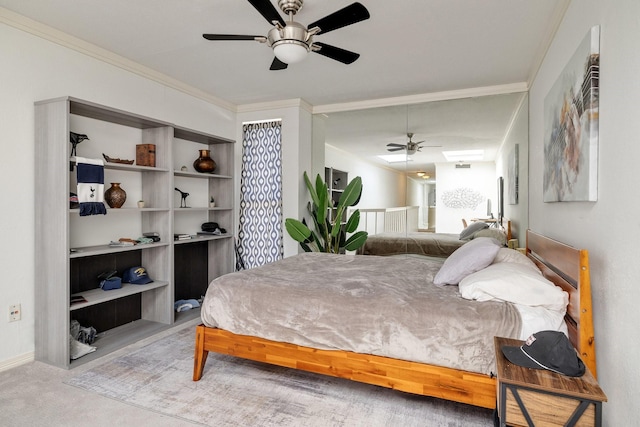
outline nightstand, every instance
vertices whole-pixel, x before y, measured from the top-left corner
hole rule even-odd
[[[582,377],[571,377],[555,373],[547,370],[527,368],[512,364],[504,356],[501,350],[502,345],[517,346],[524,344],[519,340],[494,337],[497,373],[497,409],[501,426],[601,426],[602,418],[602,403],[608,399],[588,369]]]

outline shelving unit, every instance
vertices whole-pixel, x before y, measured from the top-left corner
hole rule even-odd
[[[348,172],[343,171],[332,168],[325,167],[325,181],[328,187],[330,204],[331,204],[330,211],[330,218],[331,222],[335,222],[336,209],[332,207],[337,205],[342,194],[348,183]],[[343,215],[342,222],[346,221],[346,210]]]
[[[184,263],[175,249],[187,243],[203,242],[208,246],[205,255],[197,260],[190,260],[190,270],[199,271],[206,287],[214,277],[233,271],[233,239],[231,234],[174,242],[173,235],[179,227],[195,235],[203,221],[228,221],[227,229],[231,231],[233,216],[233,141],[186,129],[167,123],[70,97],[65,97],[35,103],[36,159],[35,163],[36,225],[35,288],[36,316],[35,335],[36,359],[64,368],[74,367],[162,330],[176,322],[197,317],[197,312],[175,314],[173,307],[176,296],[181,294],[181,278],[174,277],[174,265]],[[115,209],[107,208],[107,215],[79,216],[79,209],[69,209],[69,195],[77,185],[75,171],[70,172],[71,150],[69,135],[71,131],[86,134],[90,137],[77,146],[77,156],[102,159],[104,153],[112,158],[135,159],[136,144],[154,144],[156,148],[156,167],[104,162],[105,191],[111,182],[119,182],[128,194],[123,208]],[[220,149],[219,166],[220,174],[200,174],[193,171],[179,171],[183,159],[195,160],[197,152],[190,150],[189,144],[213,144]],[[99,288],[98,274],[108,270],[116,270],[121,278],[126,268],[143,265],[154,282],[144,285],[123,284],[121,289],[105,291]],[[94,326],[97,330],[96,351],[76,360],[70,361],[69,334],[71,320],[77,320],[83,326]],[[175,187],[179,179],[205,183],[191,193],[197,205],[187,215],[176,201]],[[160,242],[131,246],[110,246],[109,242],[123,237],[136,239],[146,232],[158,232]],[[214,208],[208,207],[208,197],[215,192],[221,204]],[[71,296],[81,296],[87,301],[70,305]],[[145,207],[138,209],[136,201],[145,200]]]
[[[180,209],[180,194],[175,192],[173,204],[173,219],[174,233],[189,234],[193,239],[174,241],[175,249],[175,299],[199,299],[205,295],[208,284],[215,278],[233,271],[234,265],[233,211],[234,141],[180,127],[175,127],[173,143],[173,176],[177,187],[189,193],[188,201],[192,207]],[[208,149],[217,166],[213,173],[198,173],[192,166],[200,149]],[[198,235],[204,222],[215,222],[227,232],[222,235]],[[175,320],[179,322],[192,318],[194,314],[192,310],[186,312],[176,313]],[[195,259],[206,264],[206,274],[201,270],[183,266],[192,264]],[[210,207],[209,201],[212,196],[215,200],[215,207]]]

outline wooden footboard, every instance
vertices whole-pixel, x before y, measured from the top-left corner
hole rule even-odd
[[[196,338],[193,380],[197,381],[201,378],[208,352],[211,351],[280,366],[338,377],[406,392],[449,400],[487,408],[496,408],[496,379],[486,375],[390,358],[338,350],[322,350],[248,336],[234,334],[224,330],[198,325],[196,329]]]

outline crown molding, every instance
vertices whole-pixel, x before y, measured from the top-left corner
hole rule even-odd
[[[528,104],[528,97],[523,93],[518,103],[517,108],[513,111],[504,134],[504,137],[500,144],[498,148],[497,153],[498,154],[505,148],[505,144],[508,138],[510,137],[517,119],[520,114],[523,107]]]
[[[299,98],[297,99],[293,99],[258,103],[238,105],[236,108],[236,113],[244,113],[277,109],[298,108],[313,114],[313,105]]]
[[[473,88],[458,90],[419,94],[399,97],[385,98],[347,103],[321,105],[313,107],[313,114],[341,112],[390,106],[407,105],[428,102],[457,99],[522,92],[527,92],[530,86],[525,82],[493,86]]]
[[[211,95],[166,75],[116,54],[110,51],[53,28],[4,8],[0,7],[0,22],[20,30],[73,50],[122,69],[159,83],[163,85],[236,113],[236,105]]]

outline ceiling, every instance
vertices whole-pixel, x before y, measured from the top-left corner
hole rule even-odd
[[[33,27],[38,35],[51,33],[58,40],[55,29],[89,43],[81,48],[91,50],[94,44],[96,56],[109,58],[114,53],[139,67],[149,76],[167,84],[188,89],[228,108],[248,108],[255,104],[301,99],[310,104],[313,112],[327,116],[327,143],[377,162],[371,154],[386,154],[386,143],[405,143],[407,130],[415,133],[414,141],[426,140],[425,145],[442,145],[446,148],[483,145],[487,151],[486,160],[493,160],[518,105],[520,94],[493,99],[485,106],[478,97],[445,102],[417,103],[424,99],[465,98],[475,93],[505,93],[515,86],[525,91],[532,80],[570,0],[404,0],[400,1],[360,0],[370,12],[370,19],[317,36],[315,40],[359,53],[361,57],[349,66],[312,52],[300,63],[290,65],[286,70],[269,71],[274,54],[269,47],[254,41],[206,41],[202,33],[266,35],[271,26],[249,2],[244,0],[0,0],[0,15],[19,13],[20,28]],[[352,0],[306,0],[294,20],[306,25],[350,4]],[[441,149],[424,148],[413,159],[412,170],[426,169],[442,159]],[[387,107],[364,111],[358,110],[375,105]],[[453,113],[452,105],[462,108]]]
[[[269,71],[274,52],[268,47],[254,41],[206,41],[202,33],[266,35],[271,25],[245,0],[0,0],[0,6],[115,53],[235,105],[267,102],[300,98],[315,106],[518,83],[530,81],[565,10],[568,0],[361,0],[371,15],[370,19],[314,37],[319,41],[359,53],[361,58],[349,66],[317,54],[311,54],[302,62],[281,71]],[[295,20],[306,25],[350,4],[352,0],[306,0]]]
[[[368,162],[398,170],[411,172],[414,177],[416,172],[426,172],[431,178],[435,178],[435,163],[447,162],[442,151],[475,150],[482,150],[484,156],[481,161],[495,161],[498,149],[511,127],[514,114],[525,99],[525,93],[511,93],[411,104],[322,114],[326,129],[325,136],[326,143]],[[408,132],[414,133],[412,142],[423,141],[421,150],[410,156],[407,163],[389,163],[377,156],[383,154],[394,154],[403,152],[388,153],[387,148],[388,143],[406,144]],[[462,163],[473,159],[461,158]]]

